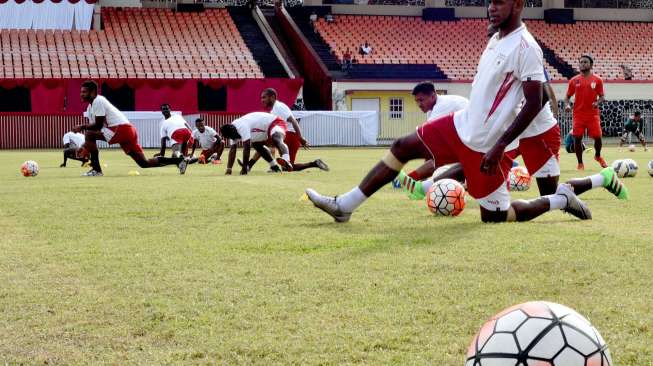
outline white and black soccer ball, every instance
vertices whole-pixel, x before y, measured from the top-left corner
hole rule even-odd
[[[628,146],[628,150],[631,152],[635,152],[636,150],[636,149],[635,145],[632,144]]]
[[[618,177],[622,178],[626,177],[629,173],[628,166],[623,159],[620,159],[615,161],[611,164],[616,173]]]
[[[566,306],[550,302],[536,301],[513,306],[499,313],[484,324],[469,346],[465,361],[465,366],[607,366],[612,366],[611,355],[605,342],[599,333],[586,318]]]
[[[652,160],[648,162],[648,173],[652,178],[653,176],[653,160]]]
[[[24,162],[21,166],[21,172],[23,176],[28,177],[34,177],[38,175],[39,171],[39,165],[34,161],[29,160]]]
[[[448,165],[443,165],[435,169],[434,173],[433,173],[431,178],[434,179],[451,168],[452,166],[452,164],[446,164]]]
[[[429,211],[436,215],[445,216],[457,216],[464,210],[465,204],[465,199],[466,191],[460,183],[452,179],[441,179],[434,183],[429,189],[426,194],[426,201]]]
[[[624,163],[627,165],[628,169],[627,177],[634,177],[637,175],[638,169],[638,165],[635,160],[628,158],[629,159],[624,159]]]

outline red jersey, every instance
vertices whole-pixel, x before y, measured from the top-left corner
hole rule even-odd
[[[604,95],[603,82],[599,76],[592,74],[588,77],[584,77],[581,73],[571,79],[568,84],[567,97],[575,96],[575,100],[573,110],[574,115],[589,116],[599,116],[600,113],[598,108],[594,108],[592,105],[599,97]]]

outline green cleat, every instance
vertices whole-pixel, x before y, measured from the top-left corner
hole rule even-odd
[[[411,200],[420,200],[425,198],[425,194],[422,183],[421,181],[417,181],[410,177],[402,170],[396,178],[399,182],[402,188]]]
[[[616,173],[612,167],[608,167],[601,170],[600,173],[604,178],[603,187],[610,192],[615,195],[618,199],[625,200],[629,200],[629,194],[628,189],[618,177]]]

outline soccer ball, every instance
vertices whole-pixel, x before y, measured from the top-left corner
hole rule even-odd
[[[526,168],[522,166],[513,167],[510,171],[509,175],[510,191],[527,191],[530,187],[531,180],[531,176]]]
[[[447,164],[449,165],[444,165],[439,167],[435,169],[434,173],[433,173],[431,178],[433,179],[445,172],[451,168],[452,164]]]
[[[631,152],[635,152],[635,149],[636,151],[635,145],[632,144],[628,146],[628,150]]]
[[[597,330],[584,317],[568,307],[554,303],[538,301],[525,303],[511,307],[497,314],[484,324],[469,346],[465,361],[465,366],[528,366],[535,365],[558,366],[612,366],[611,354],[605,342]]]
[[[21,166],[21,173],[26,177],[32,177],[37,176],[39,172],[39,168],[38,164],[34,161],[28,160],[30,161],[25,161]]]
[[[638,166],[636,162],[632,159],[631,159],[627,158],[629,159],[624,159],[624,163],[628,166],[628,175],[627,173],[626,177],[635,177],[637,174],[638,170]]]
[[[618,177],[623,178],[627,176],[629,172],[629,170],[628,166],[625,162],[624,160],[620,159],[615,161],[612,164],[613,169],[614,169],[618,176]]]
[[[653,160],[651,160],[650,162],[649,160],[648,167],[648,172],[651,177],[653,177]]]
[[[466,191],[460,183],[452,179],[441,179],[433,184],[429,189],[426,195],[426,199],[428,208],[434,215],[449,216],[457,216],[462,212],[465,206],[465,197]]]

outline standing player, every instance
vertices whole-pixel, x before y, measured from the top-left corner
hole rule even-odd
[[[628,118],[624,124],[624,128],[620,142],[619,147],[621,148],[626,141],[626,140],[631,133],[637,137],[644,148],[645,151],[649,151],[648,150],[646,143],[643,132],[643,120],[641,117],[641,112],[635,111],[633,115]]]
[[[64,160],[60,167],[66,167],[67,159],[77,160],[82,162],[83,167],[88,161],[87,157],[78,157],[78,151],[83,145],[85,141],[84,133],[83,134],[70,131],[63,135],[63,142],[64,146],[63,155]]]
[[[320,159],[307,163],[296,163],[296,157],[300,147],[308,148],[308,143],[302,136],[300,127],[298,122],[293,115],[289,107],[284,103],[278,100],[276,90],[272,88],[267,88],[261,94],[261,102],[266,110],[270,113],[279,117],[286,122],[287,128],[286,136],[284,141],[288,148],[291,162],[293,166],[293,171],[299,171],[311,168],[318,168],[325,171],[329,170],[328,165]],[[257,153],[249,163],[250,170],[256,162],[261,156]]]
[[[173,157],[177,157],[179,156],[186,157],[188,154],[188,148],[193,145],[194,142],[190,128],[182,116],[178,115],[172,115],[169,104],[161,104],[161,110],[164,117],[160,124],[161,149],[159,153],[154,155],[154,157],[164,156],[166,148],[167,141],[170,140],[172,145],[171,148]]]
[[[607,167],[607,164],[601,155],[602,141],[602,132],[600,122],[600,113],[599,106],[605,101],[604,96],[603,81],[599,76],[592,73],[593,60],[591,56],[587,55],[581,55],[579,63],[580,74],[574,77],[569,81],[567,93],[565,101],[565,109],[567,112],[571,111],[570,102],[570,98],[575,95],[573,111],[573,125],[572,134],[575,140],[575,151],[578,163],[577,170],[584,170],[584,166],[582,156],[582,142],[583,134],[587,131],[590,138],[594,139],[595,159],[603,168]]]
[[[220,159],[224,148],[224,144],[221,138],[214,129],[208,126],[205,126],[203,119],[197,118],[195,122],[196,128],[193,132],[192,135],[195,142],[192,149],[191,156],[194,155],[196,147],[199,144],[203,149],[199,157],[199,162],[202,164],[208,163],[213,155],[217,155],[215,159],[216,163],[220,163]]]
[[[83,176],[103,176],[99,160],[99,152],[96,141],[100,140],[113,144],[119,144],[125,153],[129,156],[142,168],[151,168],[174,164],[178,166],[180,174],[184,174],[188,163],[183,157],[171,158],[159,157],[151,159],[146,158],[139,143],[136,129],[128,120],[125,115],[114,106],[105,98],[97,94],[97,83],[91,80],[82,83],[80,95],[83,102],[89,103],[86,113],[89,119],[89,124],[76,126],[72,131],[77,132],[85,131],[85,142],[80,157],[90,155],[91,170]]]
[[[438,165],[456,162],[460,162],[467,178],[468,192],[479,202],[481,209],[481,219],[485,222],[528,221],[548,211],[561,209],[581,219],[591,219],[589,208],[576,196],[569,185],[560,184],[554,194],[527,201],[519,200],[511,203],[505,180],[513,162],[505,152],[516,148],[518,139],[542,108],[543,57],[540,47],[520,19],[525,0],[492,0],[488,8],[490,21],[499,31],[490,40],[481,57],[470,95],[469,107],[452,115],[429,121],[418,127],[415,133],[396,140],[388,153],[368,174],[359,185],[349,192],[335,198],[323,196],[311,189],[306,190],[307,195],[314,205],[329,214],[338,222],[345,222],[349,220],[353,211],[369,197],[396,177],[401,168],[410,160],[422,158],[433,158]],[[526,102],[518,113],[518,107],[524,98]]]
[[[243,157],[242,161],[249,161],[250,150],[252,146],[269,164],[272,171],[277,172],[281,171],[277,163],[282,166],[286,171],[293,171],[293,165],[291,164],[287,146],[284,142],[286,130],[286,123],[280,118],[275,115],[264,112],[252,112],[241,117],[235,120],[230,124],[222,125],[220,129],[222,136],[231,140],[227,166],[225,174],[230,175],[236,158],[237,146],[237,142],[241,141],[243,145]],[[271,140],[273,145],[280,151],[281,155],[276,161],[272,158],[270,151],[265,144],[267,140]],[[246,166],[242,166],[240,174],[245,176],[249,170]]]

